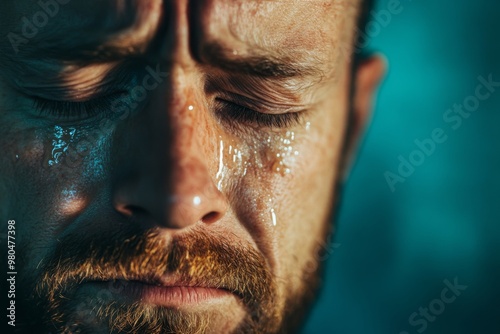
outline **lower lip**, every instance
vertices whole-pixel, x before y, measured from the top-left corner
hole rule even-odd
[[[189,304],[197,304],[205,302],[214,301],[221,298],[233,296],[230,292],[226,290],[214,288],[195,287],[185,286],[158,286],[132,281],[122,281],[124,288],[122,292],[127,296],[135,300],[139,300],[144,303],[153,304],[161,306],[179,306]]]

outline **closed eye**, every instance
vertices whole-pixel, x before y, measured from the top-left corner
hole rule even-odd
[[[273,114],[260,112],[233,102],[220,98],[216,98],[214,102],[214,106],[217,117],[227,124],[232,125],[236,122],[241,124],[260,127],[275,128],[288,128],[300,124],[305,110],[295,112],[287,112],[279,114]]]
[[[108,113],[112,111],[114,106],[121,102],[126,102],[128,97],[127,91],[119,91],[85,101],[77,101],[51,100],[39,97],[31,97],[34,102],[34,109],[40,116],[48,116],[60,120],[83,120],[94,117],[102,113]]]

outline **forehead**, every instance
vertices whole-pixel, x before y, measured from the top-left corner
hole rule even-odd
[[[251,1],[212,0],[200,3],[200,19],[204,28],[201,32],[205,39],[209,40],[218,36],[226,36],[228,42],[241,47],[253,48],[272,49],[277,52],[288,53],[306,53],[316,50],[323,50],[331,47],[340,36],[339,32],[346,18],[353,16],[353,2],[349,0],[297,0],[275,1],[271,0]]]
[[[28,32],[34,44],[46,44],[57,40],[56,36],[60,35],[67,43],[76,45],[113,36],[114,43],[118,44],[122,41],[130,47],[145,43],[155,35],[162,23],[176,23],[176,13],[186,13],[192,33],[204,40],[213,40],[224,38],[225,42],[236,48],[271,48],[277,51],[300,52],[323,49],[334,43],[345,20],[355,15],[356,0],[214,0],[192,1],[187,5],[182,1],[142,0],[76,0],[45,1],[48,5],[42,6],[43,1],[18,0],[16,1],[1,1],[0,6],[0,26],[3,32],[17,32],[22,36],[29,29],[27,21],[33,24],[38,33]],[[182,12],[183,6],[189,9]],[[170,24],[174,30],[175,25]]]

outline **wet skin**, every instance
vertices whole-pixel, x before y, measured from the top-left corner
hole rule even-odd
[[[356,137],[371,106],[370,100],[384,69],[379,60],[366,61],[353,77],[351,57],[358,1],[247,1],[219,0],[192,2],[183,1],[130,1],[120,8],[118,1],[75,0],[63,5],[32,38],[23,37],[23,15],[29,18],[41,8],[31,1],[3,2],[0,6],[0,35],[13,32],[25,39],[17,44],[4,37],[0,43],[0,218],[3,223],[15,218],[18,276],[27,287],[34,287],[42,274],[43,265],[52,257],[60,239],[77,235],[103,235],[113,240],[115,231],[129,228],[142,234],[153,230],[166,244],[198,234],[222,238],[227,245],[254,251],[263,258],[276,286],[271,309],[277,323],[265,330],[278,332],[283,317],[299,317],[306,305],[298,305],[315,291],[317,274],[325,253],[332,252],[326,236],[346,147],[355,140],[346,134],[350,125]],[[195,304],[184,299],[150,298],[151,304],[175,304],[183,312],[218,312],[204,331],[216,333],[237,331],[248,311],[236,295],[194,292]],[[44,314],[32,301],[31,290],[19,294],[18,313]],[[107,332],[106,322],[97,322],[93,330]],[[349,125],[349,111],[355,113]]]

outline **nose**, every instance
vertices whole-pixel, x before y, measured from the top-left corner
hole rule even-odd
[[[113,191],[113,199],[115,210],[122,214],[150,227],[154,225],[171,229],[183,229],[196,224],[211,224],[220,220],[228,211],[228,201],[224,194],[217,188],[210,170],[215,170],[211,164],[216,164],[217,149],[210,147],[210,131],[200,129],[208,129],[210,125],[204,109],[194,110],[193,106],[185,107],[163,103],[161,108],[152,106],[144,112],[152,116],[138,115],[121,134],[128,145],[123,145],[122,156],[129,162],[118,164],[117,169],[119,170]],[[168,104],[170,117],[154,117],[158,110],[164,109]]]
[[[198,221],[209,224],[215,222],[224,216],[228,205],[224,195],[216,187],[203,162],[195,157],[191,157],[180,163],[176,173],[174,173],[173,190],[172,194],[169,198],[169,212],[171,224],[178,228],[183,228],[193,224]]]

